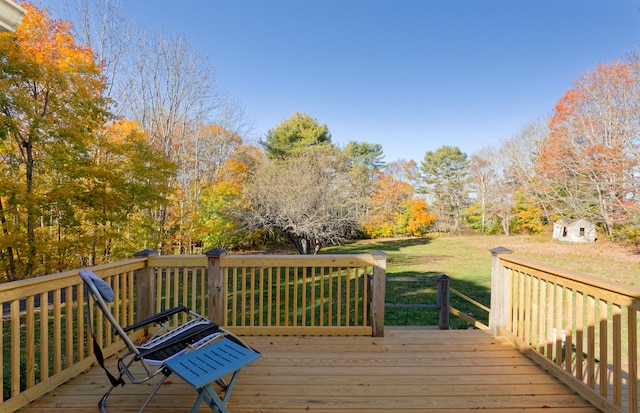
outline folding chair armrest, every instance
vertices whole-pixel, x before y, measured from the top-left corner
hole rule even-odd
[[[182,312],[189,312],[190,310],[185,306],[179,306],[170,308],[156,314],[148,318],[133,324],[122,329],[127,332],[134,330],[149,324],[155,324],[162,323],[166,321],[175,314]]]

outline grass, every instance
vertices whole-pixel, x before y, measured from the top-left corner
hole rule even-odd
[[[528,236],[466,235],[462,236],[437,236],[422,238],[363,240],[345,245],[323,249],[323,253],[369,253],[376,250],[382,250],[388,254],[387,273],[389,277],[437,277],[443,273],[451,277],[451,287],[485,305],[490,305],[491,257],[490,249],[500,246],[513,250],[515,255],[551,265],[624,284],[640,286],[640,256],[636,249],[601,240],[593,244],[562,244],[551,241],[551,236]],[[435,303],[435,284],[419,286],[414,283],[388,283],[386,302]],[[385,313],[385,325],[437,325],[437,310],[427,309],[387,309]],[[470,312],[477,318],[486,323],[488,316],[476,307],[468,305],[462,300],[452,296],[452,305],[465,313]],[[452,328],[465,328],[467,323],[452,317]]]

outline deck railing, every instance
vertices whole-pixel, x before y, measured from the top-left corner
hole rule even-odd
[[[640,304],[640,289],[630,286],[621,285],[512,256],[509,250],[500,247],[493,250],[492,285],[490,328],[494,334],[504,335],[529,356],[604,412],[638,412],[638,336]]]
[[[86,301],[83,284],[76,270],[9,283],[0,284],[0,303],[2,307],[0,357],[3,373],[0,377],[3,391],[0,400],[0,411],[12,412],[34,400],[43,394],[87,369],[94,363],[93,350],[88,333],[88,322],[85,309],[93,303]],[[120,324],[127,325],[135,321],[135,308],[136,290],[134,286],[134,273],[145,266],[145,259],[136,259],[91,268],[113,286],[115,297],[111,310]],[[94,332],[106,358],[124,347],[114,331],[98,312],[92,312],[96,319]]]
[[[159,256],[153,251],[143,251],[130,260],[89,268],[112,285],[115,295],[111,310],[118,322],[125,326],[167,308],[185,305],[240,334],[330,334],[383,336],[384,332],[384,303],[386,268],[386,254],[292,256],[228,255],[222,250],[212,250],[204,255],[182,256]],[[0,411],[13,412],[95,364],[85,309],[93,303],[85,299],[84,286],[76,270],[63,273],[0,285],[0,303],[2,307],[0,361],[2,365]],[[94,331],[106,357],[122,349],[124,345],[98,311],[92,311]],[[134,339],[145,335],[145,330],[133,334]],[[178,315],[172,322],[181,322]]]

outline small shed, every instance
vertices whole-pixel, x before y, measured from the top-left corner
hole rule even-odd
[[[579,219],[573,220],[564,218],[554,222],[553,235],[553,239],[565,242],[580,243],[593,243],[596,239],[596,229],[594,224],[585,219]]]

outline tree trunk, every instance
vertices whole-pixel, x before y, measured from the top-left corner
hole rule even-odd
[[[25,277],[28,278],[32,276],[35,268],[36,249],[35,240],[35,228],[36,215],[34,206],[33,183],[33,172],[34,168],[33,149],[31,139],[22,143],[25,149],[26,159],[26,185],[27,217],[27,246],[28,244],[27,260],[25,268]]]
[[[13,248],[9,245],[6,250],[6,257],[7,265],[6,269],[7,275],[7,281],[15,281],[16,269]],[[1,197],[0,199],[0,224],[2,227],[2,233],[6,236],[10,235],[9,234]]]
[[[509,222],[510,220],[508,216],[501,218],[503,230],[506,236],[509,236],[510,234],[510,224]]]

